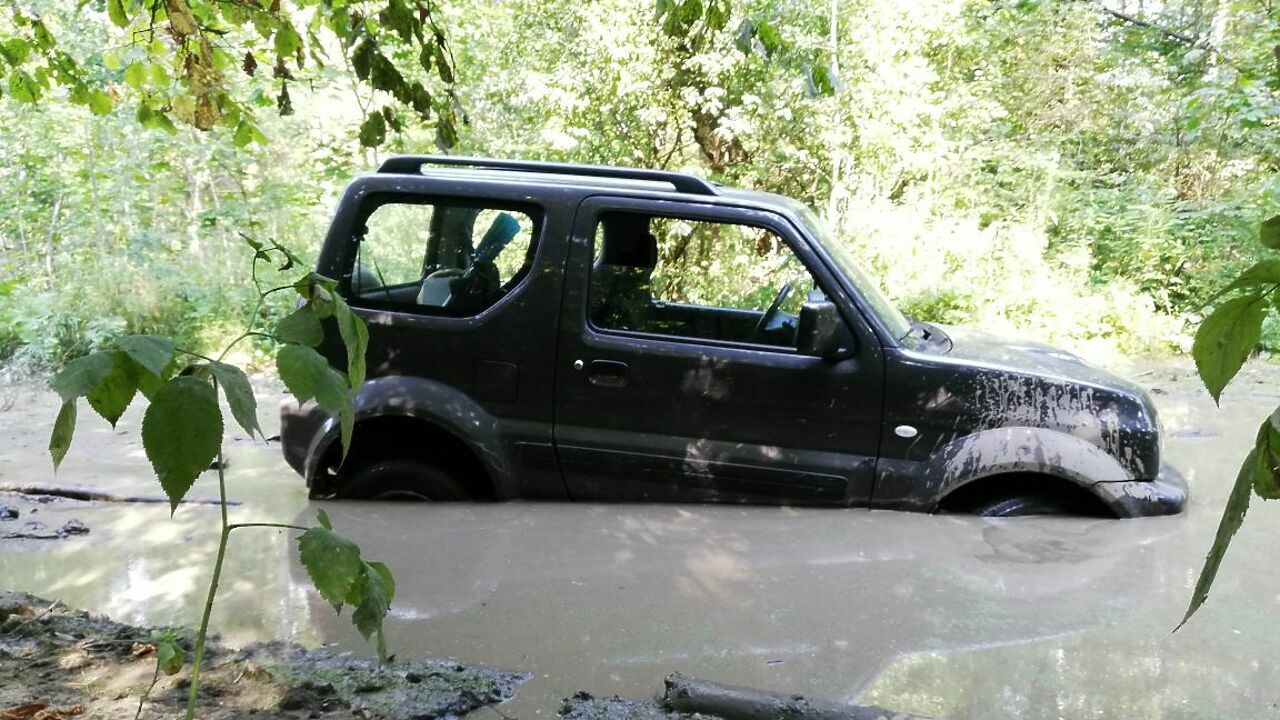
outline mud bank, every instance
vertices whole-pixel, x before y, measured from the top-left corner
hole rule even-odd
[[[370,659],[276,642],[253,645],[235,653],[214,644],[208,648],[197,715],[204,720],[228,720],[249,714],[269,720],[298,718],[411,720],[455,717],[509,700],[528,675],[434,659],[401,661],[383,667]],[[129,625],[68,608],[29,594],[0,591],[0,696],[0,717],[9,709],[25,708],[31,714],[44,707],[58,715],[109,718],[133,716],[154,672],[154,649],[147,643],[155,629]],[[172,677],[161,676],[142,709],[142,718],[176,717],[185,706],[189,688],[185,671]],[[189,632],[182,641],[190,648]]]

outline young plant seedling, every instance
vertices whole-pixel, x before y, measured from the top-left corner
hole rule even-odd
[[[352,621],[366,640],[374,637],[380,661],[389,659],[382,625],[396,590],[392,574],[384,564],[363,560],[359,546],[334,532],[326,513],[319,512],[317,528],[270,522],[235,523],[229,522],[222,442],[225,424],[218,396],[220,390],[235,421],[251,436],[260,435],[255,394],[244,370],[224,361],[236,344],[256,336],[277,344],[276,365],[280,378],[299,403],[314,399],[320,407],[339,418],[343,458],[349,449],[354,425],[355,397],[365,378],[366,326],[335,291],[336,281],[309,272],[293,283],[264,290],[259,279],[259,263],[279,260],[278,272],[287,272],[297,265],[297,257],[277,243],[263,243],[243,235],[253,252],[252,278],[259,297],[246,329],[214,358],[175,346],[171,339],[150,334],[119,337],[108,347],[69,363],[51,382],[62,401],[48,446],[56,472],[72,442],[80,398],[113,427],[139,393],[149,401],[142,423],[143,447],[174,513],[202,472],[215,466],[218,477],[221,534],[194,649],[186,718],[194,718],[211,611],[215,601],[230,533],[250,526],[297,530],[299,557],[321,597],[340,611],[344,605],[353,606]],[[294,292],[302,299],[296,309],[268,332],[254,328],[266,298],[276,292]],[[333,318],[346,351],[346,373],[335,369],[315,348],[323,341],[322,320]],[[175,674],[185,665],[185,654],[176,638],[167,636],[156,641],[157,673]]]

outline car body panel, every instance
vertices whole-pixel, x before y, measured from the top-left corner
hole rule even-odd
[[[1086,489],[1120,517],[1180,511],[1188,495],[1185,480],[1161,464],[1158,417],[1144,391],[1071,355],[1037,343],[1008,342],[976,331],[934,327],[929,338],[898,336],[853,279],[843,273],[804,205],[769,193],[709,187],[709,192],[676,192],[661,182],[573,175],[447,168],[365,175],[353,181],[342,196],[316,269],[349,288],[356,243],[351,242],[371,203],[393,195],[536,208],[539,231],[533,265],[519,287],[474,317],[443,317],[352,304],[370,326],[369,377],[357,402],[357,425],[381,416],[410,418],[460,439],[488,473],[498,498],[522,497],[855,505],[932,511],[952,492],[989,477],[1018,475],[1033,493],[1036,483],[1067,482]],[[853,352],[834,360],[807,356],[793,350],[597,329],[587,321],[586,310],[596,217],[606,208],[761,226],[785,240],[834,304],[852,339]],[[310,406],[286,405],[282,410],[284,455],[311,483],[323,476],[338,434],[337,422]],[[340,368],[343,351],[331,327],[321,350]]]

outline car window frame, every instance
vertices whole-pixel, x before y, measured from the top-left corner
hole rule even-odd
[[[692,221],[740,225],[766,230],[778,237],[814,279],[815,285],[832,302],[840,304],[830,289],[838,286],[830,270],[808,245],[808,239],[780,214],[764,209],[722,204],[597,195],[587,198],[579,209],[580,217],[574,222],[578,232],[583,233],[586,246],[585,272],[582,278],[581,329],[598,337],[617,338],[659,344],[758,352],[790,357],[804,356],[798,348],[738,341],[723,340],[600,327],[590,317],[592,274],[596,249],[596,236],[602,216],[611,212],[621,212]],[[862,343],[861,335],[852,328],[842,312],[841,319],[853,340],[855,355]]]
[[[350,235],[347,241],[348,250],[341,259],[338,290],[352,307],[368,311],[384,313],[401,313],[420,317],[447,320],[467,321],[483,317],[522,293],[532,277],[545,249],[545,228],[549,212],[545,205],[535,201],[510,200],[481,196],[459,196],[441,193],[379,190],[367,193],[360,197],[350,225]],[[441,205],[521,213],[531,220],[530,254],[526,265],[521,268],[523,274],[510,289],[476,312],[453,314],[439,311],[444,309],[436,306],[377,301],[355,295],[352,291],[352,282],[364,239],[358,234],[361,229],[367,230],[368,219],[381,207],[390,204],[419,205],[432,205],[432,221],[434,225],[434,208]],[[423,249],[423,261],[427,258],[438,239],[432,238]],[[397,283],[383,287],[396,288],[412,283]]]

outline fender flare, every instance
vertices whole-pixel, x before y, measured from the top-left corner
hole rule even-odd
[[[502,439],[499,421],[467,394],[449,385],[437,381],[411,376],[386,376],[367,381],[362,387],[356,399],[355,424],[357,431],[362,422],[377,418],[398,417],[418,420],[450,434],[473,452],[494,483],[494,489],[500,497],[504,495],[504,489],[510,487],[513,465],[510,453]],[[310,443],[306,457],[305,475],[310,483],[318,471],[320,461],[340,437],[340,424],[337,417],[330,416],[321,425]]]
[[[1097,486],[1108,483],[1130,482],[1136,479],[1120,462],[1100,448],[1081,438],[1053,429],[1015,426],[990,429],[957,438],[938,449],[933,455],[925,472],[926,486],[933,490],[930,500],[932,508],[961,487],[992,476],[1013,473],[1028,473],[1048,476],[1070,482],[1088,491],[1111,508],[1115,500],[1107,493],[1098,491]]]

